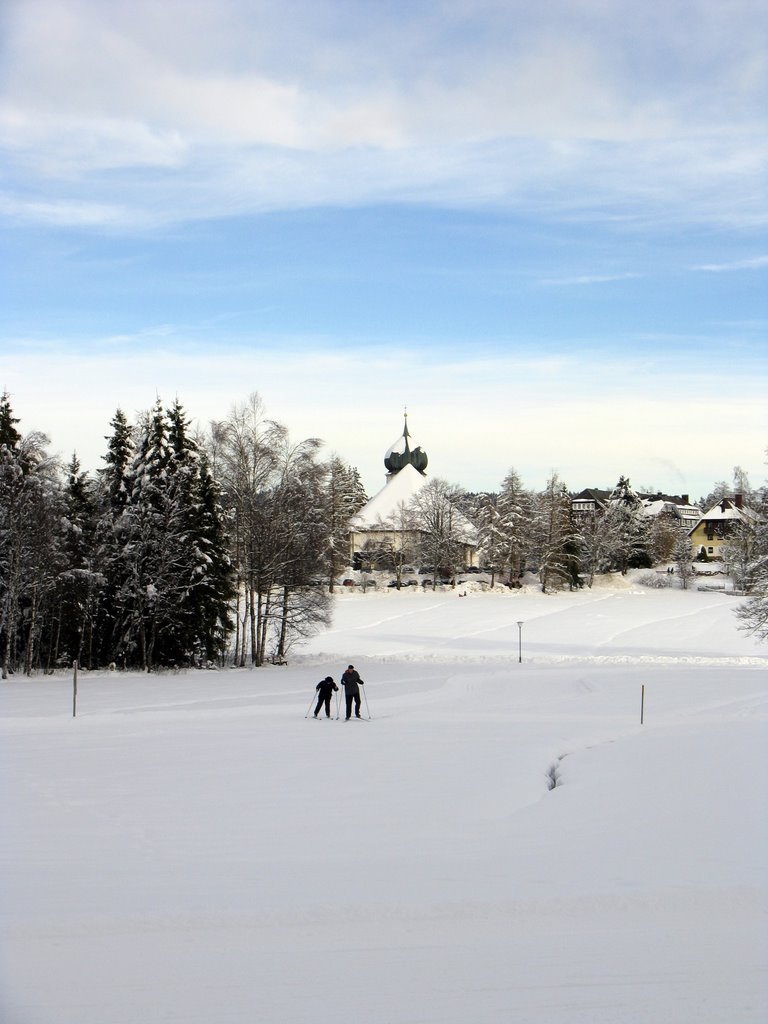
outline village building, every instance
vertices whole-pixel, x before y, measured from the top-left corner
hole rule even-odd
[[[722,558],[724,549],[731,542],[738,527],[743,525],[752,526],[757,524],[759,520],[758,513],[743,504],[743,495],[737,493],[732,499],[724,498],[701,516],[700,521],[689,532],[693,557]]]
[[[687,494],[679,496],[672,496],[658,493],[654,495],[647,494],[640,495],[646,515],[652,518],[664,517],[680,528],[690,530],[701,520],[702,514],[701,508],[691,503]]]
[[[384,456],[386,474],[384,487],[368,501],[350,521],[349,528],[350,563],[357,569],[365,567],[387,567],[386,562],[407,551],[410,557],[418,552],[424,531],[414,510],[415,500],[428,481],[427,475],[428,457],[421,445],[414,443],[409,431],[406,412],[403,432],[387,450]],[[475,528],[457,508],[451,508],[451,529],[459,539],[463,566],[475,566],[477,557],[477,534]]]
[[[658,492],[653,494],[640,492],[638,496],[645,514],[651,518],[664,517],[670,520],[674,525],[690,530],[698,523],[702,516],[701,509],[690,502],[689,495],[668,495]],[[598,488],[587,488],[572,496],[572,509],[575,517],[582,520],[594,518],[604,513],[610,504],[612,491]]]

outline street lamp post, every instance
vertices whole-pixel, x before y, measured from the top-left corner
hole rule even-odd
[[[524,623],[523,621],[517,621],[518,633],[519,633],[518,658],[519,663],[523,662],[522,661],[522,627]]]

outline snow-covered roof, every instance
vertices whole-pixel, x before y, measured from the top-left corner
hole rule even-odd
[[[655,517],[665,513],[670,513],[683,520],[697,521],[702,518],[702,512],[698,507],[688,504],[677,503],[664,498],[657,498],[655,499],[646,499],[643,504],[643,509],[646,515],[650,517]]]
[[[427,478],[410,464],[406,464],[399,472],[390,476],[382,490],[372,497],[350,521],[349,527],[352,531],[379,530],[397,530],[402,524],[398,522],[401,510],[408,508],[421,489],[427,484]],[[471,523],[457,508],[453,511],[453,526],[459,536],[468,544],[477,544],[477,531]]]
[[[732,502],[728,499],[723,499],[702,515],[702,520],[713,521],[742,520],[742,519],[755,520],[759,518],[755,511],[747,507],[739,508]]]
[[[349,522],[352,530],[362,530],[394,524],[398,508],[409,505],[415,496],[427,482],[427,478],[416,470],[411,464],[406,464],[400,471],[389,477],[383,489],[373,496]]]

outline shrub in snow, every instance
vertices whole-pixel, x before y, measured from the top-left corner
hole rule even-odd
[[[669,577],[665,574],[660,574],[654,571],[644,573],[636,578],[638,584],[655,589],[663,589],[669,587]]]

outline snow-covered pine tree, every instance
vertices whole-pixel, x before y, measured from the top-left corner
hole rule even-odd
[[[608,551],[612,567],[621,571],[624,576],[629,568],[638,567],[649,567],[652,563],[650,552],[651,540],[650,531],[651,523],[644,511],[641,499],[632,488],[629,479],[622,475],[611,493],[604,519],[607,536]]]
[[[122,410],[118,408],[110,424],[113,432],[106,439],[108,443],[107,454],[102,458],[106,465],[97,474],[105,495],[105,505],[113,520],[119,517],[128,500],[129,494],[129,482],[128,478],[131,464],[135,452],[134,433]]]
[[[175,517],[179,530],[180,545],[176,558],[177,568],[182,580],[182,596],[178,611],[178,644],[187,663],[211,662],[222,655],[230,622],[229,603],[234,593],[231,564],[217,491],[209,470],[207,459],[202,456],[196,440],[191,436],[189,422],[178,398],[167,415],[169,456],[167,471],[169,496],[175,508]]]
[[[233,592],[222,514],[207,463],[191,433],[186,413],[178,399],[166,414],[159,399],[142,424],[139,443],[129,469],[121,469],[127,497],[114,525],[123,569],[120,586],[115,595],[120,647],[116,660],[138,663],[148,672],[155,665],[188,665],[212,661],[221,654],[229,626],[229,600]],[[114,457],[109,466],[115,483],[122,460]],[[110,495],[123,493],[112,489]]]
[[[229,634],[233,626],[231,606],[235,593],[234,573],[229,553],[229,540],[225,526],[225,519],[220,500],[220,491],[210,471],[207,459],[204,455],[200,461],[196,495],[197,507],[197,542],[204,561],[205,571],[196,581],[195,628],[200,650],[209,662],[224,659]]]
[[[103,458],[105,465],[96,472],[99,513],[95,542],[94,569],[102,574],[104,580],[97,611],[95,630],[95,660],[100,664],[126,664],[121,596],[126,592],[129,568],[123,557],[122,516],[130,496],[130,470],[135,454],[135,432],[119,407],[111,421],[112,433],[106,437],[107,451]]]
[[[367,499],[357,470],[350,467],[337,456],[333,456],[325,466],[325,477],[321,500],[327,526],[328,542],[327,556],[325,568],[329,581],[328,588],[330,592],[334,592],[335,580],[349,561],[348,536],[350,519],[365,503]]]
[[[692,560],[692,553],[691,542],[687,529],[678,529],[672,548],[671,558],[675,565],[676,573],[681,585],[682,589],[686,589],[694,575]]]
[[[496,577],[505,562],[508,547],[499,506],[499,495],[493,492],[482,492],[472,501],[472,510],[466,510],[477,528],[478,544],[478,556],[480,564],[491,571],[491,586],[495,585]]]
[[[78,457],[74,453],[67,469],[62,498],[64,509],[61,544],[63,563],[58,579],[58,619],[51,641],[54,662],[64,662],[68,664],[75,660],[89,668],[93,667],[95,651],[95,629],[100,593],[106,580],[96,567],[98,522],[98,499],[94,486],[81,469]]]
[[[580,536],[573,519],[572,502],[566,487],[555,472],[550,478],[544,490],[535,497],[532,521],[532,556],[537,563],[542,591],[546,593],[566,585],[572,589],[580,587]]]
[[[524,487],[520,477],[514,468],[510,468],[502,484],[497,505],[503,542],[503,561],[509,572],[510,580],[519,580],[526,570],[528,556],[531,546],[532,507],[533,503],[532,495]]]
[[[131,465],[129,499],[116,526],[126,572],[117,599],[120,627],[121,655],[130,664],[139,664],[145,671],[151,671],[157,658],[160,663],[178,664],[184,652],[182,616],[177,613],[186,588],[180,559],[183,546],[181,516],[169,489],[168,468],[170,457],[164,413],[159,399],[142,424],[138,449]]]
[[[12,452],[17,450],[19,443],[22,439],[22,435],[17,431],[15,425],[19,422],[18,418],[14,416],[10,403],[10,395],[4,391],[0,399],[0,448],[5,447]]]

